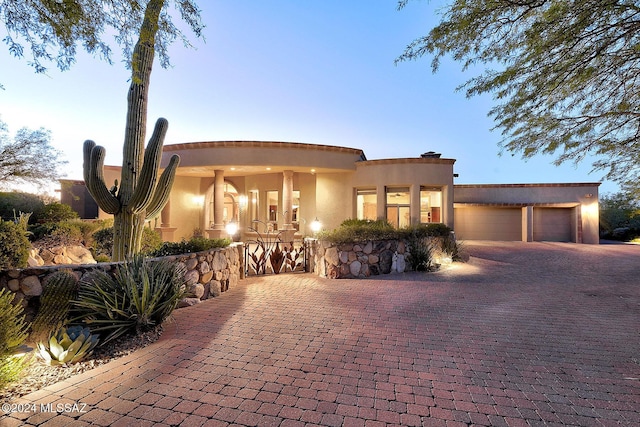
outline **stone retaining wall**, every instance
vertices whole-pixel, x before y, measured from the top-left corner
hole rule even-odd
[[[235,244],[226,248],[216,249],[201,252],[157,258],[154,260],[165,259],[184,264],[187,270],[186,274],[190,289],[196,297],[186,299],[181,302],[181,306],[193,305],[207,298],[214,297],[236,285],[239,279],[244,278],[243,259],[244,252],[242,244]],[[61,269],[72,270],[79,280],[92,271],[99,269],[109,272],[115,271],[115,267],[119,263],[100,263],[88,265],[68,265],[46,266],[0,271],[0,286],[5,288],[16,294],[16,300],[24,307],[28,319],[35,315],[38,299],[47,283],[49,276]]]
[[[313,255],[314,265],[314,273],[321,277],[334,278],[364,278],[374,275],[404,272],[407,268],[407,257],[409,253],[409,248],[406,241],[390,240],[382,240],[356,243],[335,244],[327,241],[315,241]]]

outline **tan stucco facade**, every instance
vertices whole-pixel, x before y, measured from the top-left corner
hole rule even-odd
[[[459,239],[517,240],[528,241],[566,241],[593,244],[599,243],[599,216],[598,193],[599,183],[565,183],[561,184],[498,184],[456,185],[454,189],[454,207],[455,217],[454,228]]]
[[[454,185],[454,159],[440,158],[439,154],[429,153],[413,158],[367,160],[361,149],[321,145],[281,142],[237,141],[214,141],[169,145],[164,147],[162,165],[167,165],[170,157],[177,153],[181,159],[168,205],[152,225],[160,232],[165,240],[179,240],[200,232],[211,237],[227,237],[227,224],[232,223],[238,226],[240,239],[254,237],[253,229],[262,232],[268,229],[289,238],[313,235],[310,224],[315,220],[320,221],[323,229],[333,229],[347,218],[386,219],[397,226],[439,221],[454,229],[460,239],[519,240],[558,240],[598,244],[598,183],[560,184]],[[107,186],[119,177],[119,167],[107,166],[104,171]]]

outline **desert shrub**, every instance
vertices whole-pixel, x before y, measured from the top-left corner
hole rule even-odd
[[[441,241],[441,251],[445,254],[451,257],[452,261],[458,261],[462,260],[461,249],[460,242],[457,241],[454,234],[450,233],[442,238]]]
[[[75,298],[78,280],[74,274],[69,270],[60,270],[50,275],[46,282],[42,294],[39,299],[39,308],[31,326],[31,341],[36,342],[44,340],[48,340],[52,333],[65,325],[71,306],[71,301]]]
[[[142,234],[141,251],[144,255],[152,252],[160,248],[163,243],[161,236],[155,231],[149,227],[145,227]]]
[[[450,228],[443,224],[439,223],[421,224],[400,229],[396,229],[385,220],[367,220],[349,219],[342,222],[340,226],[336,229],[331,231],[319,233],[318,237],[322,240],[327,240],[334,243],[342,243],[363,241],[370,240],[407,240],[416,237],[422,238],[447,236],[452,232]]]
[[[101,254],[99,254],[94,256],[94,258],[96,262],[101,263],[106,263],[111,262],[111,257],[107,256],[109,255]]]
[[[112,226],[108,228],[103,228],[93,233],[93,242],[92,247],[96,256],[103,255],[110,257],[111,259],[113,246],[113,228]],[[153,230],[147,227],[143,229],[141,248],[141,253],[146,254],[152,253],[158,250],[163,243],[159,234]]]
[[[46,239],[48,243],[42,242],[43,244],[36,246],[65,245],[74,245],[83,243],[83,233],[79,225],[79,222],[62,221],[60,222],[49,222],[37,225],[30,228],[34,241],[41,241]]]
[[[0,218],[8,221],[14,219],[14,215],[19,212],[28,212],[33,214],[30,218],[30,223],[34,223],[38,221],[40,212],[44,207],[44,203],[39,196],[33,194],[18,192],[0,192]]]
[[[26,267],[29,254],[30,243],[26,235],[26,230],[20,226],[11,221],[6,221],[0,220],[0,270],[4,270],[12,268],[22,268]]]
[[[387,221],[381,220],[374,221],[370,220],[346,219],[338,228],[331,231],[324,231],[318,234],[318,238],[322,240],[327,240],[334,243],[339,243],[354,242],[370,240],[384,240],[397,238],[397,231]]]
[[[44,206],[38,216],[39,222],[57,222],[75,219],[79,219],[79,215],[68,205],[56,202],[54,202]]]
[[[450,228],[444,224],[440,223],[428,223],[426,224],[420,224],[408,227],[398,230],[398,234],[400,238],[409,238],[413,236],[422,237],[420,238],[429,237],[446,237],[450,236],[451,232]]]
[[[113,227],[100,229],[93,233],[93,243],[92,247],[96,256],[103,255],[111,258],[112,249],[113,245]]]
[[[154,257],[158,257],[188,253],[200,252],[216,248],[221,248],[229,246],[231,243],[231,239],[210,239],[202,237],[192,237],[191,239],[178,242],[165,242],[157,249],[148,253],[149,256]]]
[[[426,237],[415,234],[408,239],[409,247],[410,251],[407,259],[413,270],[418,271],[428,271],[431,269],[433,261],[433,244],[430,237]]]
[[[26,339],[28,335],[27,331],[28,327],[24,320],[23,307],[19,304],[13,305],[14,294],[2,287],[0,290],[0,389],[19,378],[20,373],[29,362],[30,359],[26,357],[14,357],[13,354],[15,350],[24,345]]]
[[[90,328],[92,332],[103,334],[102,345],[126,334],[141,333],[161,324],[171,313],[186,294],[185,268],[183,264],[164,261],[151,261],[138,254],[131,261],[118,265],[113,276],[101,270],[97,270],[81,280],[77,299],[74,303],[75,309],[74,321],[79,321]]]

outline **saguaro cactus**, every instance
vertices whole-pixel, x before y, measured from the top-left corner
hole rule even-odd
[[[133,51],[131,62],[132,77],[127,99],[128,103],[120,187],[110,189],[105,185],[103,170],[105,150],[91,141],[84,141],[84,178],[88,189],[102,210],[114,215],[114,245],[112,255],[113,261],[122,261],[140,251],[142,232],[145,221],[158,215],[168,200],[169,194],[180,158],[174,155],[158,181],[156,183],[164,139],[169,122],[162,118],[158,120],[148,146],[144,150],[149,83],[155,51],[155,41],[159,26],[159,19],[165,0],[149,0],[146,5],[144,16],[138,40]]]
[[[158,215],[168,200],[170,191],[179,162],[179,156],[174,155],[158,180],[158,169],[162,152],[162,143],[167,130],[168,122],[162,118],[157,121],[153,134],[144,154],[144,161],[139,173],[126,156],[123,162],[123,167],[121,173],[121,180],[123,184],[118,191],[110,191],[105,184],[103,170],[105,149],[90,140],[84,142],[84,179],[88,189],[102,210],[114,216],[114,238],[113,261],[121,261],[140,251],[142,231],[145,221]],[[123,190],[126,181],[134,182],[134,191],[128,193]]]

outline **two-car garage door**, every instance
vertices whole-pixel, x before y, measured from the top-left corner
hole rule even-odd
[[[454,214],[454,226],[457,239],[470,240],[523,241],[523,207],[467,206],[455,207]],[[572,230],[572,222],[573,209],[556,207],[533,207],[533,241],[574,241]]]

